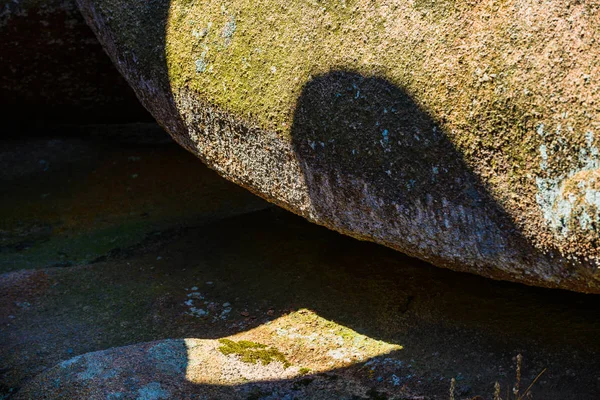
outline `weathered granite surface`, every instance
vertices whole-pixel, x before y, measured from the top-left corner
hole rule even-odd
[[[600,17],[597,3],[520,0],[481,2],[377,1],[354,0],[292,3],[273,0],[202,1],[162,0],[131,2],[121,0],[78,0],[84,16],[113,60],[146,107],[179,143],[193,152],[223,176],[274,202],[315,222],[352,236],[380,243],[444,267],[536,285],[599,293],[600,158],[598,148],[600,54]]]

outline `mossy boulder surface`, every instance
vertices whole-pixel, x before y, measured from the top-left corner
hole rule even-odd
[[[137,121],[152,120],[137,100],[133,92],[114,67],[82,17],[74,0],[0,0],[0,89],[0,115],[5,123],[13,123],[19,126],[37,121],[63,124]]]
[[[600,293],[600,158],[599,151],[600,7],[593,2],[513,0],[481,2],[462,2],[336,0],[293,2],[274,0],[191,1],[187,0],[77,0],[85,18],[145,106],[180,144],[192,151],[223,176],[308,219],[354,237],[378,242],[441,266],[534,285]]]

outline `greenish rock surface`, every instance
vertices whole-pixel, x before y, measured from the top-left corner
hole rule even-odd
[[[513,0],[482,2],[377,1],[339,0],[296,2],[235,0],[225,1],[156,0],[135,2],[135,7],[122,0],[78,0],[82,13],[110,56],[147,108],[180,144],[194,153],[223,176],[312,221],[360,239],[377,242],[444,267],[541,286],[600,294],[600,162],[599,149],[600,10],[594,2]]]
[[[0,90],[0,116],[5,127],[11,123],[18,127],[35,123],[42,125],[47,122],[60,123],[81,123],[151,121],[151,118],[137,100],[133,92],[114,67],[82,17],[74,0],[0,0]]]

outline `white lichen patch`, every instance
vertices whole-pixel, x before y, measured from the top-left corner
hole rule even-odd
[[[220,320],[226,320],[230,314],[232,310],[231,304],[228,302],[221,303],[205,299],[205,296],[200,292],[196,286],[191,288],[191,292],[186,295],[187,299],[183,303],[187,308],[186,314],[198,318],[203,318],[212,317],[212,322],[216,322]],[[207,282],[207,284],[212,284],[212,282]]]
[[[369,375],[379,382],[387,381],[389,383],[393,386],[399,386],[407,384],[412,380],[418,376],[413,369],[412,360],[411,363],[407,363],[401,360],[389,357],[375,357],[366,362],[363,368],[367,369]],[[440,375],[439,379],[444,379]]]
[[[151,382],[138,390],[138,395],[137,399],[142,400],[154,400],[167,399],[171,398],[170,392],[161,387],[160,382]]]
[[[197,73],[202,73],[206,71],[208,66],[206,59],[208,51],[206,48],[201,54],[199,58],[195,60],[195,69]]]
[[[360,353],[343,348],[339,348],[337,349],[331,350],[327,352],[328,356],[337,361],[342,361],[346,363],[350,363],[360,357]]]
[[[540,166],[543,176],[536,177],[536,183],[538,190],[536,199],[547,225],[560,237],[564,238],[579,233],[588,233],[598,228],[597,223],[600,219],[600,160],[598,147],[594,146],[594,136],[593,132],[587,132],[585,136],[587,145],[579,150],[577,161],[577,165],[566,173],[558,173],[553,170],[550,161],[555,154],[545,143],[539,146]],[[549,136],[544,130],[544,126],[540,125],[537,129],[538,134],[543,137]],[[560,143],[564,141],[560,136],[555,140]],[[559,128],[556,135],[560,134]]]

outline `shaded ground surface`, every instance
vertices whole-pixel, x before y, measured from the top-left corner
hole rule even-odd
[[[64,127],[63,131],[70,135],[63,138],[38,138],[27,141],[19,140],[4,140],[0,152],[0,271],[79,265],[101,260],[124,251],[144,239],[170,228],[199,224],[229,216],[264,208],[267,204],[206,170],[198,159],[182,150],[162,131],[153,124],[116,125],[110,129],[94,126],[80,128]],[[73,138],[78,134],[89,139],[83,140]]]
[[[166,359],[183,360],[169,388],[149,382],[121,393],[126,398],[335,398],[448,398],[449,379],[457,379],[457,398],[492,397],[494,381],[500,382],[504,390],[514,381],[514,356],[524,354],[523,381],[525,387],[544,367],[548,369],[533,389],[535,399],[595,399],[600,391],[600,301],[598,297],[499,282],[440,269],[385,248],[344,237],[267,204],[217,176],[175,144],[141,134],[136,140],[108,139],[38,139],[4,142],[0,154],[0,269],[0,393],[9,397],[30,381],[25,398],[41,398],[34,376],[68,379],[58,363],[89,352],[109,350],[87,356],[88,367],[75,361],[63,364],[79,374],[102,362],[112,363],[120,354],[133,361],[114,363],[120,374],[155,375],[156,364],[142,357],[157,344],[143,344],[124,349],[108,350],[117,347],[164,339],[179,339],[166,344],[182,351],[165,352]],[[239,356],[219,353],[216,339],[246,339],[274,347],[290,361],[291,369],[249,364],[250,370],[227,382],[193,368],[224,358],[218,365],[241,362]],[[104,376],[92,374],[95,388],[103,385]]]

